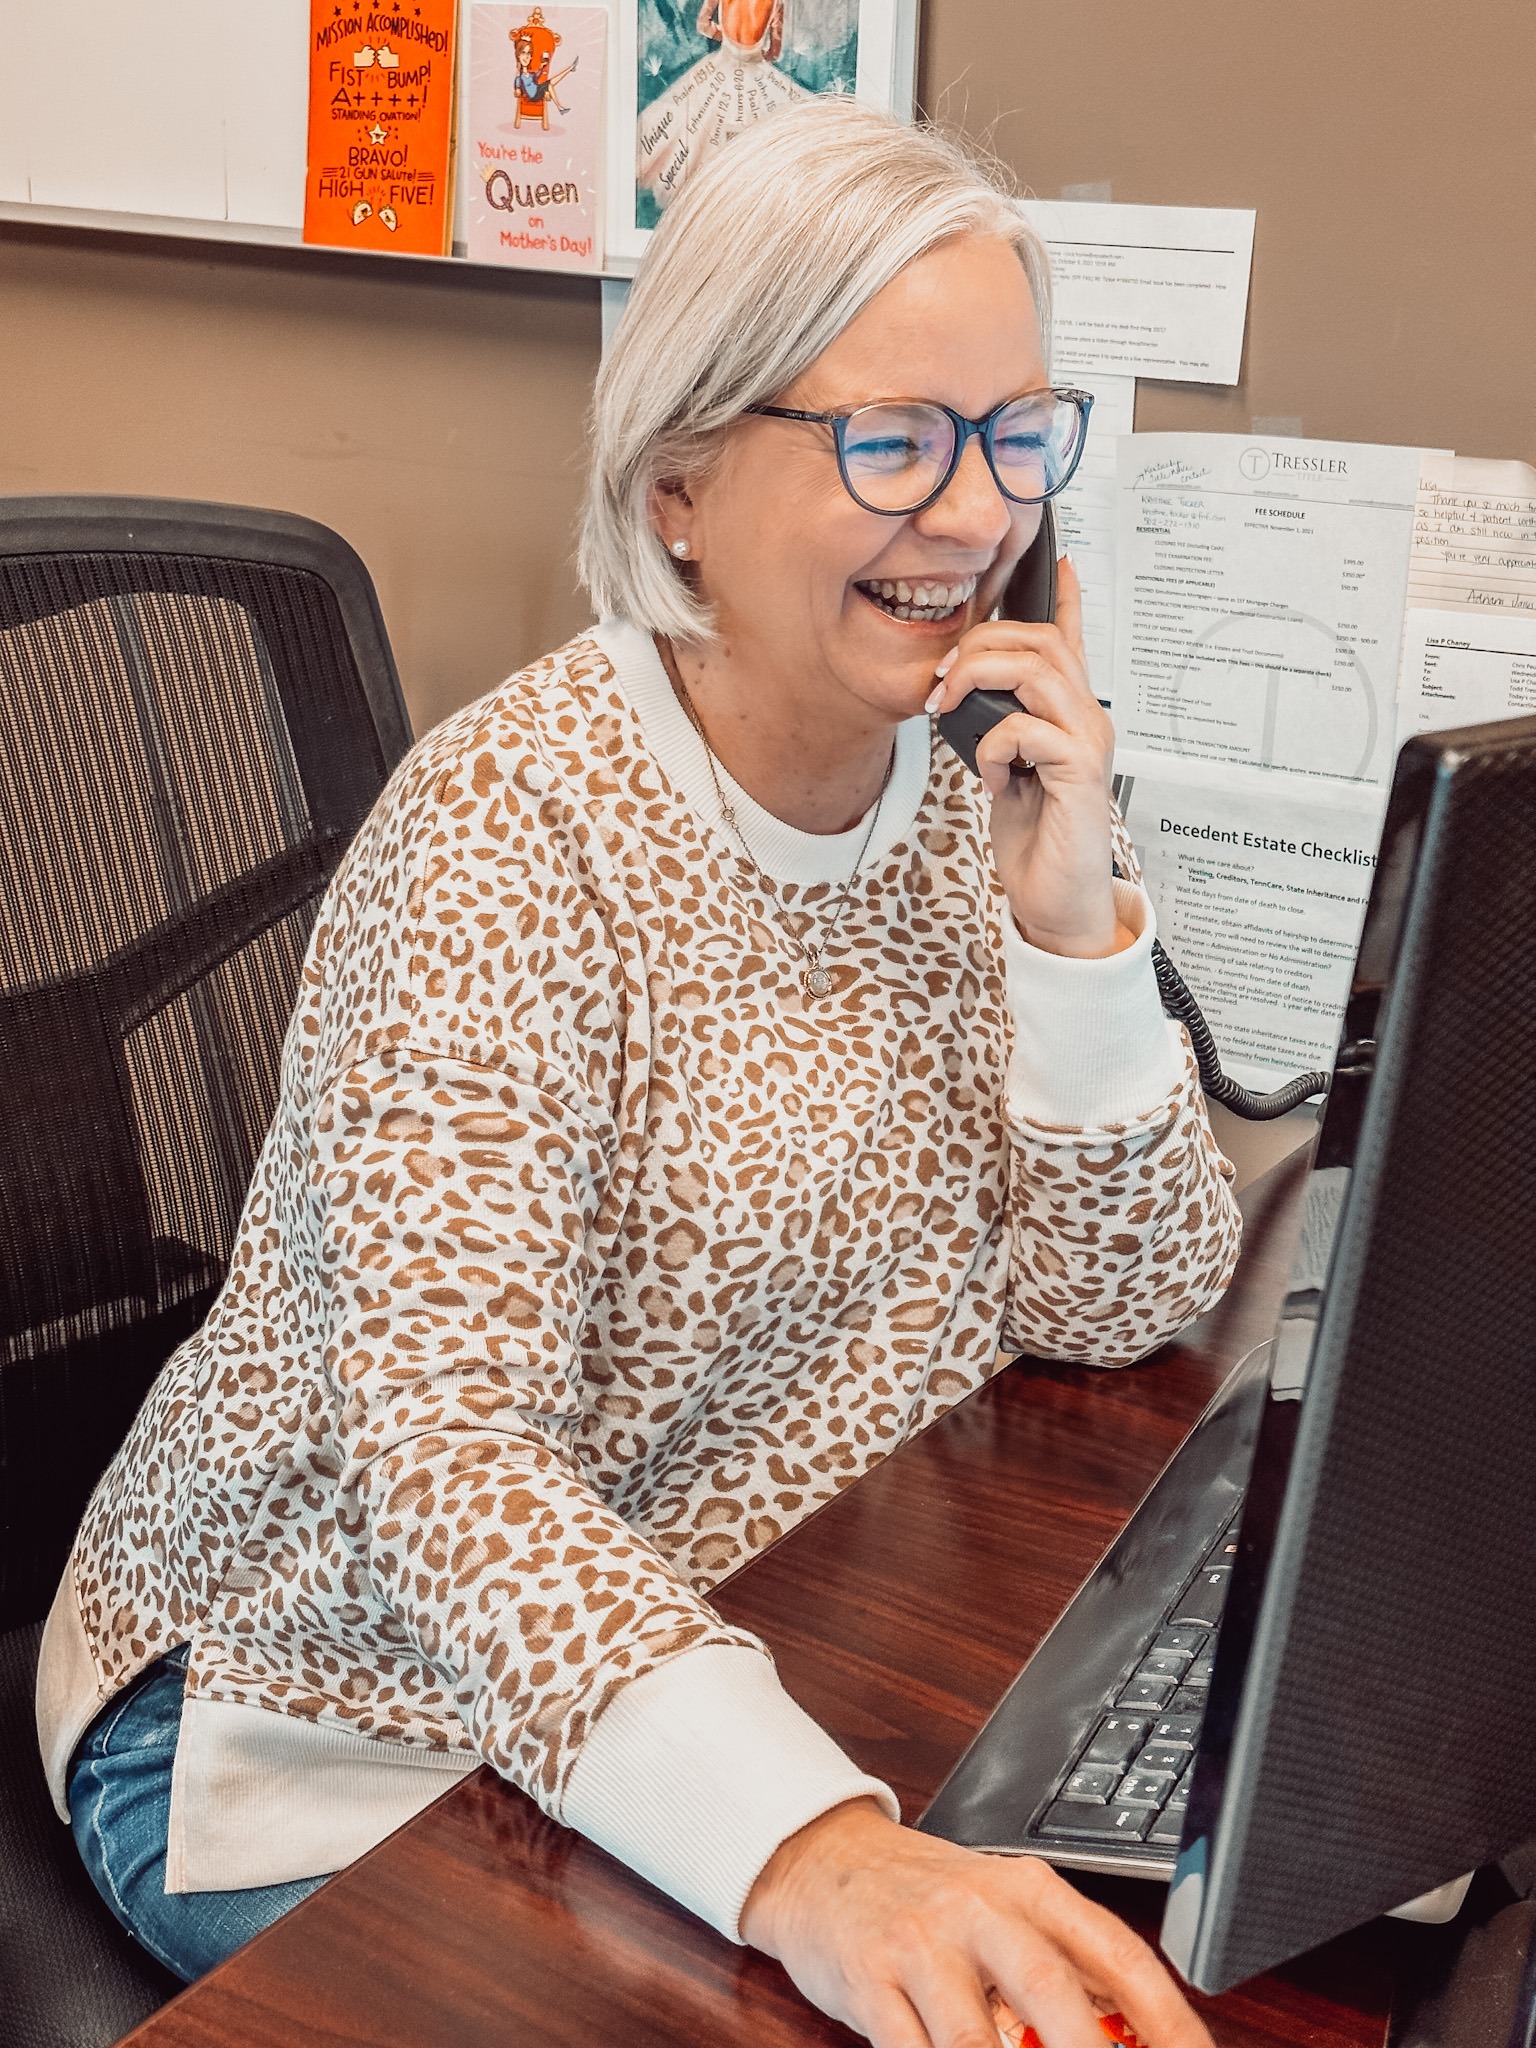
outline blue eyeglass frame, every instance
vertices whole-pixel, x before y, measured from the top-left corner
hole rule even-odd
[[[937,501],[952,482],[971,438],[979,435],[988,467],[1001,494],[1010,502],[1028,506],[1047,502],[1065,489],[1075,472],[1085,447],[1093,394],[1073,387],[1049,387],[1007,398],[981,419],[972,419],[937,401],[905,398],[881,400],[825,413],[768,405],[754,405],[744,409],[751,415],[824,425],[832,428],[840,477],[846,491],[861,508],[883,517],[913,517]],[[946,471],[934,489],[914,505],[898,510],[869,504],[852,485],[847,468],[844,443],[849,422],[860,413],[904,405],[921,405],[945,414],[954,429],[954,448]],[[994,434],[1001,415],[1014,405],[1047,396],[1073,404],[1078,414],[1078,434],[1072,457],[1063,477],[1041,496],[1022,497],[1010,491],[1001,479],[994,454]]]

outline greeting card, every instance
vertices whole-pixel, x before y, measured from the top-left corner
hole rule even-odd
[[[442,255],[448,247],[456,0],[413,0],[397,7],[345,6],[334,0],[311,0],[309,131],[303,235],[305,242]]]
[[[470,8],[470,85],[468,126],[460,156],[467,185],[467,245],[473,260],[558,270],[597,272],[603,263],[599,216],[606,9],[596,5],[508,5],[483,0]]]

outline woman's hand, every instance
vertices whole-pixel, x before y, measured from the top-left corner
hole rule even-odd
[[[1106,2048],[1091,1995],[1123,2013],[1146,2048],[1211,2048],[1210,2037],[1149,1947],[1105,1909],[1083,1897],[1037,1858],[985,1856],[896,1825],[870,1799],[835,1807],[781,1845],[753,1886],[740,1922],[744,1939],[778,1958],[808,1999],[882,2048],[998,2048],[999,2032],[988,2003],[994,1990],[1049,2048]]]
[[[1131,944],[1134,936],[1117,923],[1110,873],[1109,787],[1114,741],[1113,727],[1090,687],[1082,646],[1080,586],[1071,562],[1064,556],[1059,566],[1057,623],[985,622],[966,632],[928,707],[941,712],[952,710],[975,688],[1013,694],[1022,708],[986,733],[976,751],[984,786],[992,796],[991,835],[998,872],[1021,930],[1030,942],[1045,951],[1080,957],[1103,957]],[[1014,761],[1033,763],[1033,774],[1012,775]]]

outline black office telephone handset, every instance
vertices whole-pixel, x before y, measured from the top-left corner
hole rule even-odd
[[[1152,959],[1164,1010],[1188,1029],[1205,1093],[1246,1120],[1266,1120],[1281,1116],[1311,1097],[1328,1092],[1329,1076],[1319,1072],[1302,1075],[1271,1094],[1256,1094],[1224,1074],[1211,1032],[1194,998],[1159,941],[1153,941]],[[1045,503],[1040,531],[1011,576],[998,611],[1002,617],[1028,621],[1049,621],[1055,617],[1057,586],[1057,546],[1052,505]],[[977,743],[992,726],[1019,708],[1016,698],[1004,693],[978,690],[970,692],[956,709],[938,718],[939,733],[974,773]],[[1016,763],[1014,773],[1033,772]]]

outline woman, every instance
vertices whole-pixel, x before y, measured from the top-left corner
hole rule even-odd
[[[982,1858],[902,1829],[888,1788],[862,1774],[784,1693],[761,1646],[714,1615],[707,1589],[987,1378],[1001,1346],[1111,1365],[1140,1356],[1216,1298],[1235,1257],[1236,1220],[1185,1042],[1157,1005],[1145,894],[1111,875],[1110,730],[1083,671],[1075,578],[1064,564],[1059,626],[1004,624],[989,615],[1071,459],[1081,413],[1046,385],[1042,255],[1010,204],[947,144],[843,103],[787,112],[727,149],[658,231],[598,388],[582,568],[605,622],[437,728],[399,770],[321,908],[286,1053],[279,1109],[254,1179],[228,1283],[205,1328],[168,1365],[88,1510],[46,1637],[39,1710],[54,1786],[104,1896],[175,1969],[192,1976],[483,1760],[727,1933],[779,1955],[809,1995],[887,2048],[978,2040],[995,1990],[1058,2048],[1097,2043],[1088,1991],[1119,2003],[1152,2048],[1191,2048],[1206,2037],[1146,1948],[1039,1864]],[[934,736],[929,719],[985,684],[1020,702],[981,745],[982,786]]]

